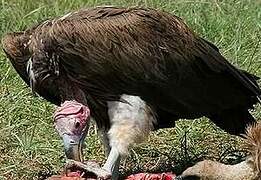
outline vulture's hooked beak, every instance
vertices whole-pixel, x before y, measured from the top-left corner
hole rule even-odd
[[[90,119],[90,111],[88,107],[79,103],[75,101],[66,101],[60,106],[62,107],[57,108],[54,118],[55,120],[55,128],[63,140],[66,157],[69,159],[74,159],[72,160],[83,162],[83,146],[84,140],[88,131]]]
[[[83,162],[83,146],[84,140],[86,136],[86,135],[79,136],[64,134],[62,137],[64,145],[65,153],[67,159],[74,159],[72,160]]]

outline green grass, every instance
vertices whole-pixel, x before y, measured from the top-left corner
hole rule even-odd
[[[216,44],[227,59],[235,65],[261,77],[261,49],[260,45],[261,31],[261,0],[198,0],[194,1],[184,0],[130,0],[126,1],[106,0],[56,0],[1,0],[0,5],[0,37],[11,31],[19,31],[42,20],[63,14],[72,10],[99,5],[141,6],[162,9],[182,17],[190,27],[202,36]],[[54,106],[39,97],[34,97],[30,91],[15,72],[1,50],[0,53],[0,179],[43,179],[60,171],[65,162],[62,143],[53,127],[52,116]],[[162,130],[152,133],[147,142],[133,148],[130,154],[122,164],[121,173],[126,174],[141,171],[171,171],[180,172],[187,166],[202,158],[214,159],[233,164],[245,154],[240,147],[241,140],[226,134],[206,119],[188,121],[179,121],[175,129]],[[104,163],[104,153],[94,126],[86,142],[85,159],[95,159]],[[261,110],[259,106],[253,113],[257,118],[261,118]]]

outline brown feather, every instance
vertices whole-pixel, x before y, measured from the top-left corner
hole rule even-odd
[[[250,75],[234,67],[219,53],[218,48],[209,42],[199,37],[187,27],[185,23],[178,17],[168,13],[152,9],[134,8],[97,7],[98,8],[84,9],[61,17],[46,21],[26,31],[23,36],[30,37],[28,48],[33,65],[33,71],[36,79],[33,86],[38,93],[50,101],[58,104],[68,97],[70,86],[74,86],[84,92],[90,106],[96,109],[96,118],[101,127],[106,123],[106,101],[113,100],[118,100],[121,94],[137,95],[147,102],[150,106],[168,116],[172,115],[176,118],[197,118],[203,116],[214,117],[214,122],[230,132],[237,134],[243,132],[246,125],[254,120],[247,110],[258,101],[257,96],[260,96],[261,92],[254,78]],[[239,120],[236,115],[231,119],[229,111],[238,112],[243,112],[244,116]],[[7,46],[8,42],[4,40],[4,48],[9,55],[14,53]],[[26,75],[25,68],[18,69],[19,74]],[[15,67],[19,67],[14,57],[12,61]],[[232,123],[224,123],[230,119]],[[27,63],[28,56],[23,62]],[[78,93],[71,93],[70,97]],[[21,47],[15,46],[22,51]]]
[[[26,72],[26,64],[30,56],[29,49],[28,51],[28,46],[29,36],[28,36],[23,32],[15,32],[17,33],[12,33],[6,34],[2,40],[3,48],[11,62],[14,67],[19,74],[26,83],[29,84],[29,80],[28,76]]]

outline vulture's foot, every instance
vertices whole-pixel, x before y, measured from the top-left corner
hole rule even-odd
[[[66,174],[69,172],[80,170],[82,172],[81,177],[83,177],[93,179],[107,180],[111,179],[111,173],[101,168],[98,163],[97,163],[93,161],[88,161],[84,163],[78,161],[72,160],[71,159],[67,161],[65,167]]]

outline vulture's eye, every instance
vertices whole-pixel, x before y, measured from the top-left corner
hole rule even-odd
[[[75,124],[75,128],[78,129],[80,126],[80,122],[76,122]]]

